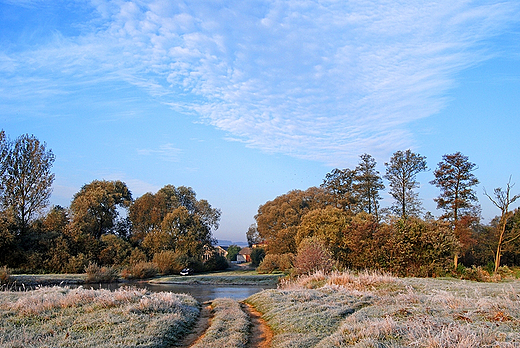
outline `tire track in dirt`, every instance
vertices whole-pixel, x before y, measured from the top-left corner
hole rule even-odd
[[[251,331],[247,347],[250,348],[267,348],[271,347],[271,345],[273,334],[271,330],[264,320],[261,318],[262,314],[255,309],[252,305],[242,302],[241,304],[242,310],[249,315],[251,322]]]
[[[194,326],[188,335],[183,338],[183,339],[172,346],[173,347],[189,348],[197,343],[204,335],[206,331],[209,327],[211,323],[212,315],[211,302],[204,302],[202,305],[201,311],[197,320]]]

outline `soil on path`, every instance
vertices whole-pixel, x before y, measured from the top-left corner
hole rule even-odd
[[[271,330],[264,320],[261,317],[262,314],[256,310],[253,306],[246,303],[241,303],[241,309],[250,317],[251,327],[251,331],[248,340],[247,348],[270,348],[273,335]],[[204,337],[206,330],[211,326],[212,314],[211,302],[204,302],[198,319],[195,325],[189,334],[180,341],[173,345],[173,347],[189,348],[195,345]]]
[[[201,311],[198,319],[190,333],[186,336],[180,341],[173,345],[173,347],[177,347],[188,348],[196,344],[204,335],[204,334],[209,327],[211,322],[212,315],[211,302],[204,302],[202,305]]]
[[[244,312],[248,314],[251,320],[251,331],[247,348],[267,348],[271,347],[271,343],[273,335],[271,330],[264,320],[261,317],[262,314],[256,310],[253,306],[246,303],[242,303],[242,308]]]

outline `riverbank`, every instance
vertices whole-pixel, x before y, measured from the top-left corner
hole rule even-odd
[[[240,268],[232,268],[226,271],[197,274],[186,276],[175,275],[161,276],[149,279],[138,280],[138,282],[153,284],[189,284],[194,285],[199,284],[216,285],[251,286],[276,286],[284,274],[258,274],[255,270]],[[9,283],[3,286],[7,288],[32,288],[40,286],[77,286],[87,284],[87,274],[11,274],[9,277]],[[113,283],[127,283],[131,284],[136,282],[121,278],[114,281]]]
[[[151,284],[197,284],[220,285],[267,286],[276,286],[279,282],[280,278],[284,277],[284,274],[259,274],[255,271],[249,270],[234,270],[228,271],[202,274],[198,274],[186,276],[175,275],[169,276],[164,276],[157,278],[151,279],[147,282]]]

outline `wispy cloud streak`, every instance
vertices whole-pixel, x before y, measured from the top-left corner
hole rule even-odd
[[[182,2],[152,1],[114,2],[94,0],[95,18],[87,24],[91,29],[77,37],[56,37],[52,44],[19,54],[0,53],[0,72],[5,80],[12,72],[30,68],[35,73],[59,68],[60,73],[78,80],[105,79],[123,80],[141,87],[182,111],[196,113],[204,121],[229,133],[229,138],[268,152],[276,152],[337,165],[351,161],[364,152],[385,156],[391,151],[413,145],[413,135],[407,128],[409,122],[435,114],[446,104],[445,94],[455,83],[455,75],[462,70],[490,58],[494,50],[492,39],[507,27],[518,23],[520,6],[514,2],[475,4],[470,1],[409,2],[365,1],[270,1]]]

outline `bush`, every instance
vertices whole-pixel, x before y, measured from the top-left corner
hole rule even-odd
[[[226,270],[229,266],[229,265],[226,258],[223,256],[215,253],[205,262],[204,263],[204,270],[207,271]]]
[[[140,262],[133,265],[126,269],[122,272],[122,276],[126,279],[144,279],[153,277],[157,275],[158,271],[157,267],[154,263],[150,262]]]
[[[256,270],[260,273],[271,273],[275,271],[289,272],[293,266],[294,255],[291,253],[287,253],[283,254],[267,254]]]
[[[0,284],[5,284],[9,283],[10,277],[10,272],[6,265],[5,267],[0,268]]]
[[[155,254],[152,261],[157,267],[160,273],[164,275],[177,273],[181,271],[183,267],[179,262],[180,255],[176,253],[172,250],[166,250],[159,253]]]
[[[253,248],[251,252],[251,262],[253,266],[258,267],[263,260],[266,254],[265,251],[265,249],[258,247],[254,248]]]
[[[333,267],[332,254],[327,249],[324,244],[315,237],[307,238],[302,240],[298,247],[298,252],[294,262],[296,274],[300,275],[314,273],[312,272],[320,271],[327,273],[331,271]]]
[[[113,266],[105,267],[100,267],[94,262],[90,262],[88,266],[85,269],[87,274],[86,283],[97,283],[99,282],[104,283],[112,282],[118,279],[119,276],[117,271]]]

